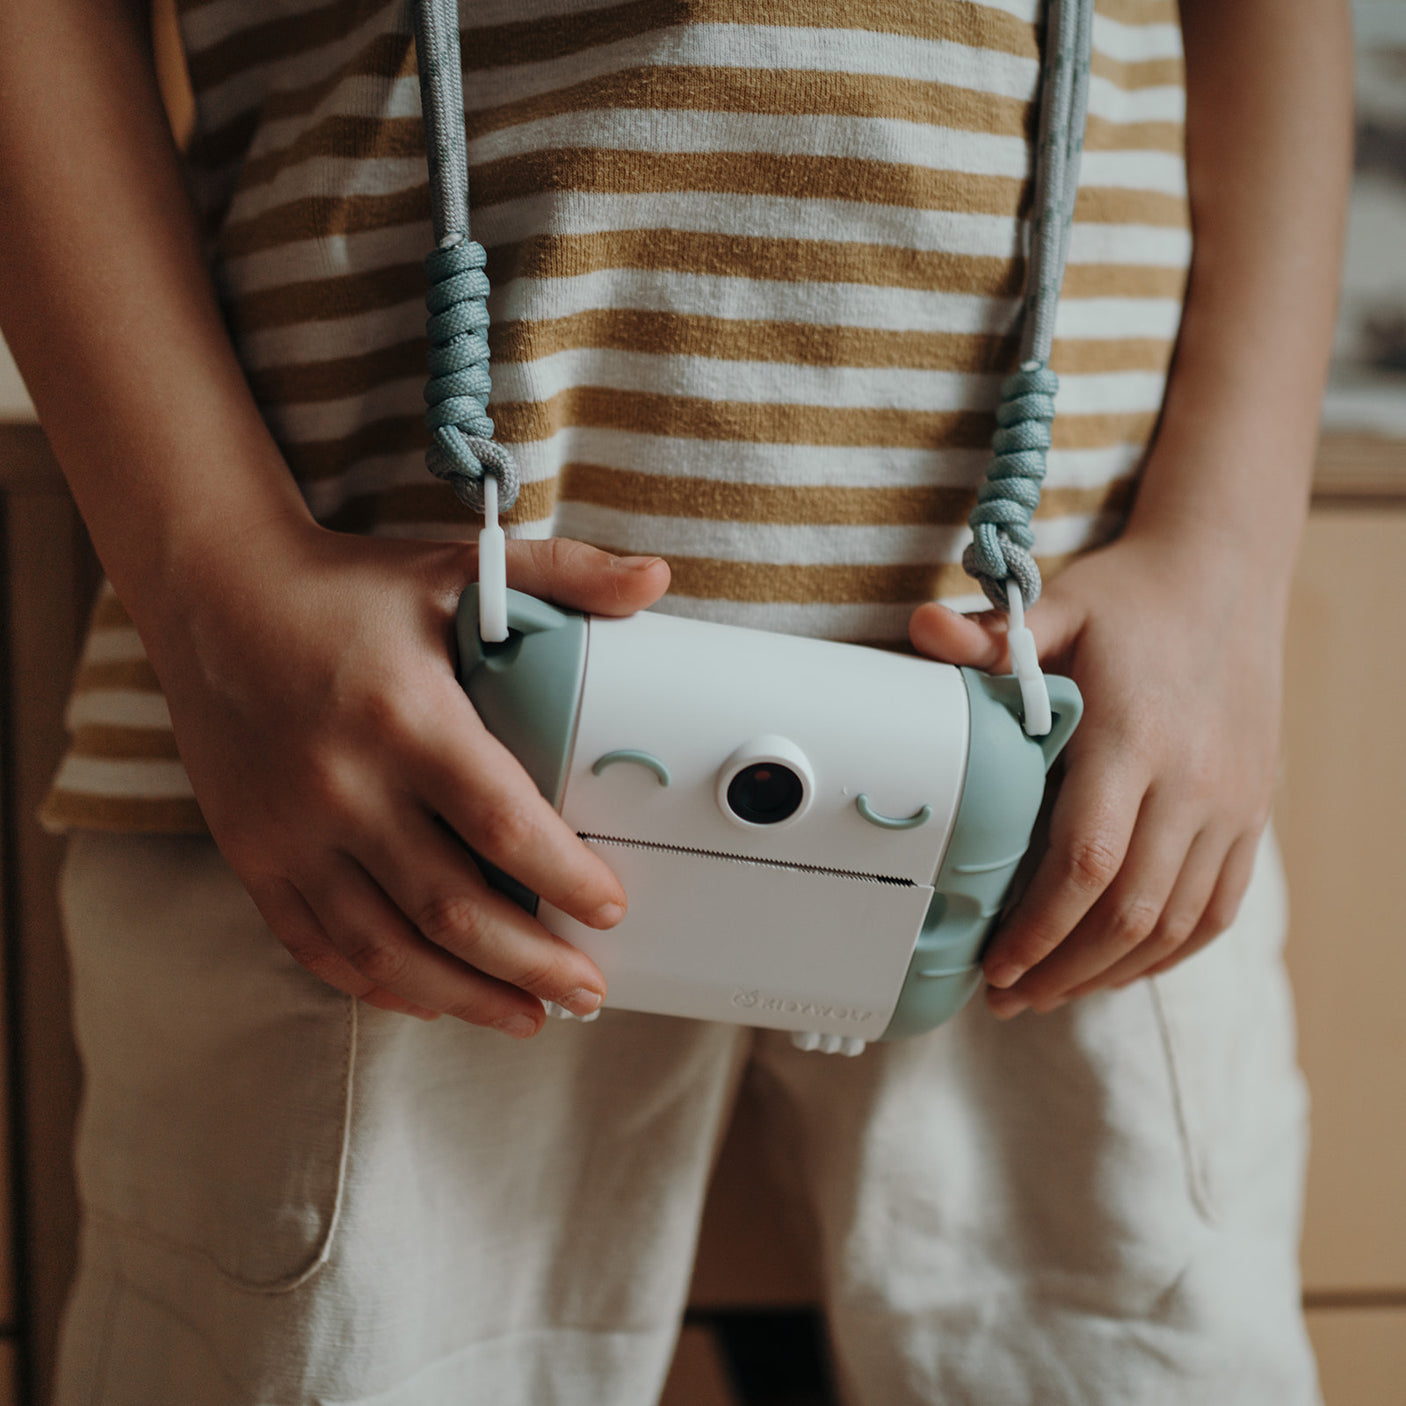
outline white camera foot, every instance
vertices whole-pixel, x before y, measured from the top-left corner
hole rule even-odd
[[[792,1033],[792,1042],[795,1047],[804,1051],[817,1051],[825,1053],[838,1053],[848,1057],[858,1056],[866,1048],[867,1042],[859,1038],[810,1031]]]

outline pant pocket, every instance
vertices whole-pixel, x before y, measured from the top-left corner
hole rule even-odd
[[[171,1247],[202,1256],[242,1287],[273,1292],[297,1287],[327,1259],[342,1191],[356,1028],[355,1003],[310,976],[288,957],[210,841],[201,838],[81,833],[72,837],[61,888],[73,974],[75,1030],[86,1072],[77,1153],[79,1192],[87,1212]]]
[[[1273,1180],[1286,1215],[1295,1215],[1306,1148],[1306,1094],[1295,1060],[1292,998],[1281,957],[1287,921],[1284,877],[1272,830],[1265,832],[1252,879],[1234,923],[1204,951],[1150,981],[1185,1146],[1193,1200],[1206,1220],[1218,1221],[1239,1197],[1250,1195],[1264,1199]]]

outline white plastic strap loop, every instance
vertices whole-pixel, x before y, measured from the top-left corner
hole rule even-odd
[[[485,523],[479,534],[479,627],[481,639],[486,643],[500,643],[508,640],[506,566],[506,537],[498,521],[498,482],[492,474],[485,473],[483,479]]]
[[[1047,685],[1039,664],[1034,635],[1025,624],[1023,598],[1019,586],[1011,579],[1006,584],[1010,606],[1008,632],[1008,645],[1013,671],[1020,685],[1023,707],[1025,732],[1032,737],[1045,737],[1052,729],[1052,713]]]

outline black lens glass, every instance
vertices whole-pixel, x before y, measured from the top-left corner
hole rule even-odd
[[[748,822],[762,825],[779,823],[794,814],[801,805],[804,795],[803,785],[797,773],[782,764],[768,761],[754,763],[740,770],[730,782],[727,791],[728,806],[736,816]]]

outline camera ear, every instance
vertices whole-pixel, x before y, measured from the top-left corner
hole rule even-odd
[[[1083,710],[1082,695],[1073,680],[1062,676],[1046,674],[1045,679],[1048,688],[1053,726],[1047,734],[1037,740],[1044,755],[1046,772],[1050,768],[1078,726]]]
[[[1021,735],[1030,743],[1038,746],[1042,754],[1044,771],[1048,771],[1078,726],[1083,710],[1082,696],[1072,679],[1048,673],[1045,677],[1051,706],[1052,724],[1049,732],[1039,737],[1028,737],[1021,726]],[[1019,682],[1013,674],[994,675],[963,669],[974,709],[980,697],[999,706],[993,716],[998,720],[1004,711],[1020,726],[1023,722],[1023,702]],[[997,723],[1004,730],[1005,723]]]
[[[585,675],[588,627],[586,616],[553,606],[516,590],[507,591],[509,638],[501,643],[484,643],[479,633],[477,584],[470,584],[461,595],[456,618],[457,676],[486,727],[514,754],[547,800],[559,810]]]

